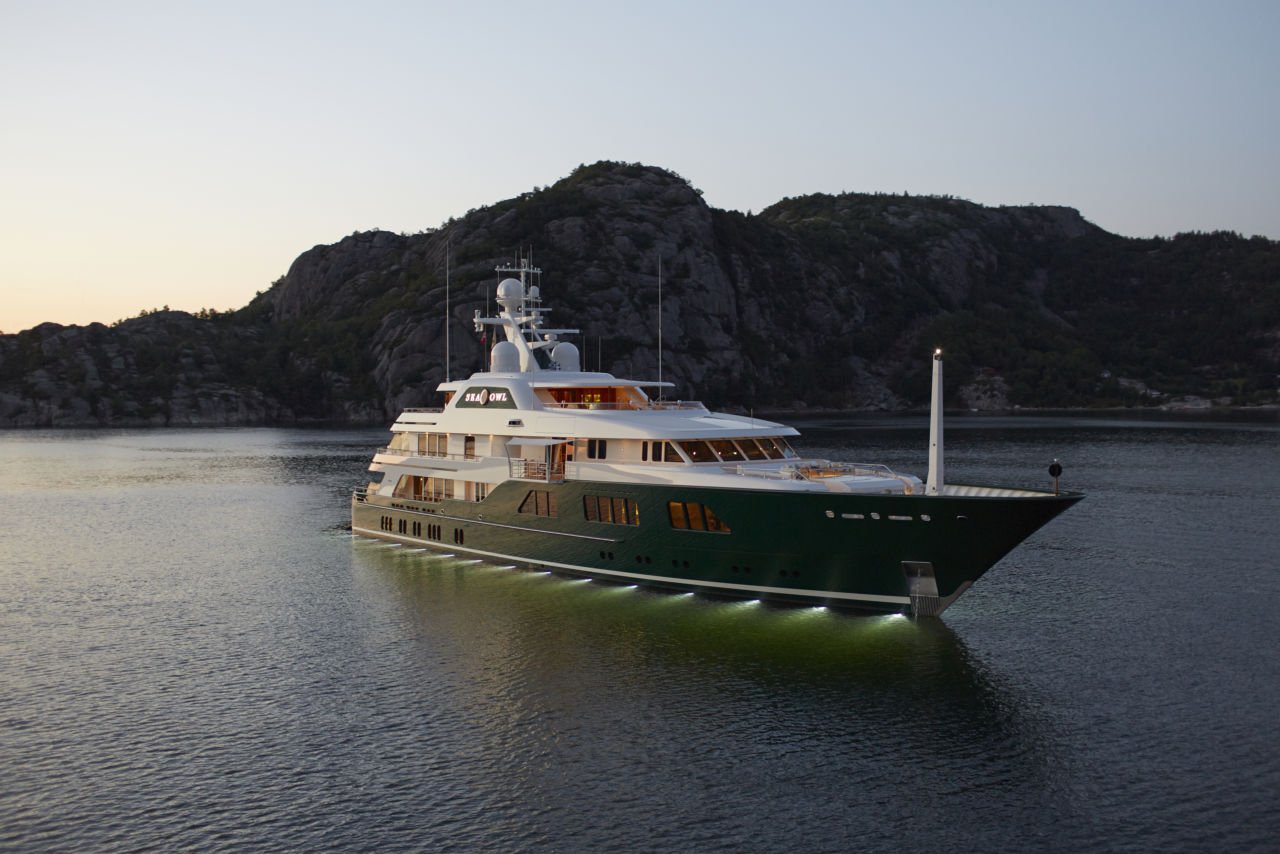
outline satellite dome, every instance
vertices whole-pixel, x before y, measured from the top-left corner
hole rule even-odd
[[[500,341],[492,347],[490,371],[497,373],[514,373],[520,370],[520,362],[519,351],[515,344],[509,341]],[[516,280],[507,280],[508,283]],[[519,281],[514,283],[519,286]]]
[[[580,371],[580,358],[578,348],[573,343],[566,341],[561,341],[554,347],[551,354],[552,358],[559,366],[561,370],[575,372]]]
[[[540,288],[536,285],[530,285],[528,292],[528,296],[530,300],[540,300]]]
[[[497,301],[506,308],[509,308],[523,298],[524,290],[522,283],[518,280],[513,278],[506,278],[498,285],[497,294]]]

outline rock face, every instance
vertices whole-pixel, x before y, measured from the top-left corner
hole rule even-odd
[[[928,395],[929,353],[936,344],[946,348],[949,397],[954,405],[978,409],[1149,403],[1121,375],[1180,394],[1242,403],[1275,400],[1280,354],[1280,253],[1275,242],[1218,234],[1139,242],[1105,234],[1068,207],[988,208],[949,198],[845,194],[786,199],[755,215],[711,209],[688,182],[667,170],[599,162],[553,185],[476,211],[422,235],[363,232],[304,252],[273,287],[240,311],[208,317],[161,311],[108,327],[42,326],[0,339],[0,426],[267,424],[312,421],[385,423],[406,406],[434,404],[436,383],[481,368],[484,354],[470,317],[491,303],[497,265],[532,247],[554,323],[579,327],[584,366],[649,380],[658,374],[659,264],[664,378],[678,384],[674,396],[730,407],[900,409],[924,405]]]

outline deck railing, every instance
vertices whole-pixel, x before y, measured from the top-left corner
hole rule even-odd
[[[517,479],[535,480],[547,482],[560,482],[564,480],[565,472],[563,465],[548,466],[545,462],[541,461],[522,458],[510,458],[509,463],[509,472],[511,477]]]
[[[625,402],[547,402],[543,401],[543,407],[548,408],[567,409],[593,411],[651,411],[674,410],[706,410],[705,406],[700,401],[650,401],[645,403]]]
[[[465,454],[445,454],[421,451],[414,449],[398,449],[390,447],[379,448],[377,453],[382,453],[406,456],[464,461],[475,461],[481,458],[478,454],[467,455]]]
[[[790,480],[810,480],[842,476],[863,476],[888,478],[902,480],[901,476],[884,464],[847,463],[824,460],[801,460],[770,467],[743,465],[739,465],[730,469],[740,476]]]

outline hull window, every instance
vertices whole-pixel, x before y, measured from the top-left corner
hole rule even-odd
[[[584,511],[584,517],[589,521],[636,526],[640,524],[639,502],[627,498],[619,497],[587,495],[583,497]]]
[[[731,527],[717,516],[709,507],[696,502],[688,502],[668,501],[669,520],[672,528],[683,530],[693,530],[720,533],[731,533]]]
[[[554,517],[558,515],[557,503],[555,494],[546,490],[530,490],[519,507],[517,512],[550,517]]]

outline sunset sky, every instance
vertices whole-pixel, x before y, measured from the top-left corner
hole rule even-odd
[[[713,206],[747,211],[806,192],[883,191],[955,195],[984,204],[1069,204],[1102,228],[1132,237],[1221,228],[1280,239],[1280,3],[1274,2],[748,2],[546,3],[318,2],[0,2],[0,330],[11,333],[41,322],[109,322],[164,304],[187,310],[239,307],[282,275],[300,251],[372,227],[411,232],[564,177],[579,164],[609,159],[663,166],[687,177]]]

